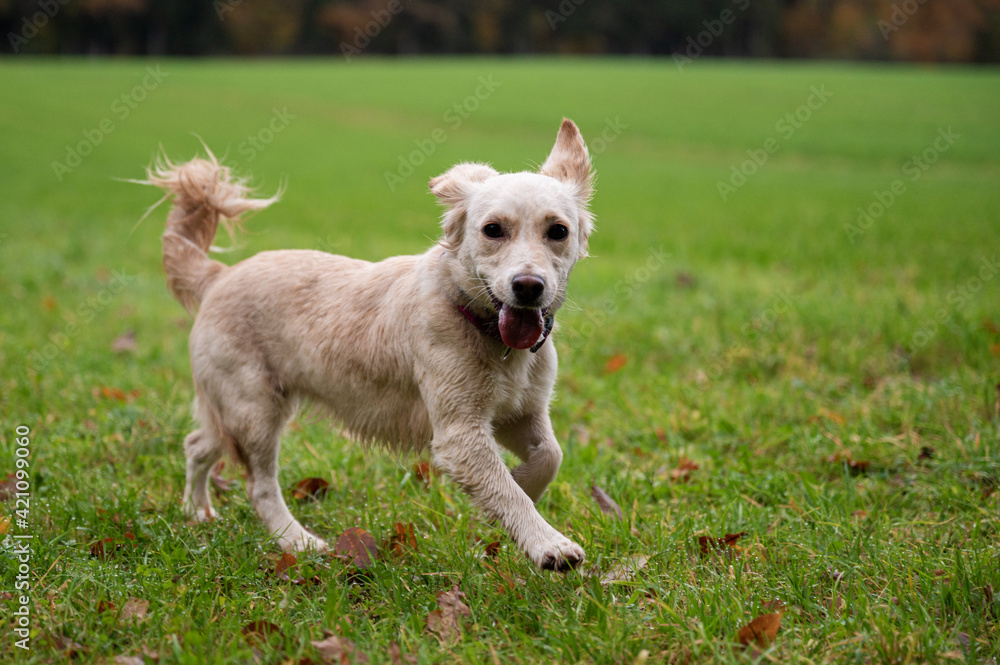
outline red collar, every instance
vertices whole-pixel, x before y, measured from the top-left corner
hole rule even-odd
[[[461,304],[457,304],[457,308],[465,317],[469,321],[485,336],[492,338],[504,344],[499,328],[499,313],[492,314],[489,318],[484,318],[479,316]],[[542,346],[550,334],[554,324],[554,317],[546,312],[543,312],[544,326],[542,338],[535,345],[530,348],[531,353],[535,353]],[[508,347],[504,357],[512,350]]]

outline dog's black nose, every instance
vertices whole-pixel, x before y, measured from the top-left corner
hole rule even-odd
[[[530,305],[535,303],[540,297],[544,290],[545,286],[543,279],[537,276],[531,275],[517,275],[512,282],[512,289],[519,305]]]

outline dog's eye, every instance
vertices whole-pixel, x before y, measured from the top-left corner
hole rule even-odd
[[[559,224],[555,224],[549,228],[547,235],[549,239],[556,240],[564,240],[568,235],[568,229],[565,225]]]
[[[490,223],[484,226],[483,230],[483,234],[490,238],[502,238],[504,234],[502,227],[497,223]]]

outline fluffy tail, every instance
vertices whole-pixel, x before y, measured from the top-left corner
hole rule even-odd
[[[176,299],[193,315],[211,286],[228,268],[225,264],[210,259],[208,255],[220,221],[232,238],[244,212],[263,209],[277,200],[278,196],[266,199],[248,198],[251,190],[244,181],[233,176],[229,168],[219,164],[210,151],[207,159],[195,159],[178,167],[163,156],[147,169],[147,182],[163,189],[167,196],[173,198],[173,206],[169,214],[163,239],[163,264],[167,277],[167,286]]]

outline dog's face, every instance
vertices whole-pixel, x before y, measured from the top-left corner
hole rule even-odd
[[[501,335],[508,346],[520,349],[531,347],[542,335],[545,315],[554,313],[564,301],[568,275],[578,259],[585,255],[593,218],[587,208],[592,192],[591,165],[585,144],[575,124],[564,119],[553,150],[538,173],[499,174],[487,165],[463,163],[430,181],[431,190],[448,208],[442,223],[456,287],[480,309],[498,311]]]

